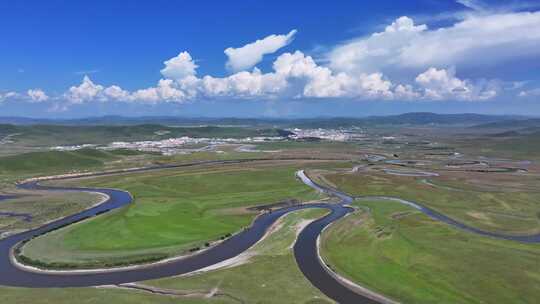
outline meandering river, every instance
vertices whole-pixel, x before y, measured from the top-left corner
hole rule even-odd
[[[255,244],[280,217],[290,212],[308,208],[327,208],[330,213],[306,226],[299,235],[294,247],[294,254],[300,269],[309,281],[329,297],[340,303],[378,303],[379,301],[355,291],[344,285],[322,265],[317,246],[317,240],[324,228],[355,210],[347,205],[353,202],[355,198],[335,189],[314,183],[303,171],[299,171],[296,176],[306,185],[340,199],[338,203],[317,203],[291,206],[258,216],[250,227],[215,246],[191,256],[142,266],[99,270],[101,271],[43,271],[22,267],[14,262],[13,251],[16,245],[51,231],[79,221],[133,203],[131,194],[122,190],[99,188],[57,187],[40,185],[37,181],[29,181],[18,186],[28,190],[55,191],[87,191],[100,193],[109,197],[103,203],[87,210],[47,224],[35,229],[10,236],[0,241],[0,285],[27,287],[75,287],[120,284],[147,280],[184,274],[204,268],[237,256]],[[434,219],[464,230],[486,236],[524,242],[540,242],[540,235],[524,236],[507,236],[484,231],[463,224],[417,203],[403,200],[398,198],[376,197],[378,199],[392,200],[412,206]],[[92,174],[93,176],[188,166],[184,165],[144,168],[127,171]],[[234,161],[211,162],[188,164],[195,165],[211,163],[234,163]]]

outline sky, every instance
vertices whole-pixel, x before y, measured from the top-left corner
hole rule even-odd
[[[175,1],[171,0],[121,1],[26,0],[0,2],[0,116],[62,118],[112,115],[135,116],[236,117],[301,117],[386,115],[410,112],[513,114],[540,116],[540,1],[463,0],[359,1],[280,1],[245,0],[241,1]]]

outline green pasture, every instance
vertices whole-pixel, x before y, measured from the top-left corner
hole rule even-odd
[[[302,201],[315,199],[320,196],[310,188],[295,179],[295,172],[302,165],[282,164],[277,162],[264,165],[251,164],[243,166],[212,166],[201,168],[172,169],[117,176],[102,177],[68,182],[86,186],[109,187],[127,190],[134,196],[135,202],[129,206],[42,236],[30,242],[23,247],[23,255],[31,262],[63,268],[68,267],[94,267],[128,264],[159,259],[169,256],[187,253],[190,249],[205,247],[206,243],[218,240],[223,237],[232,234],[249,225],[256,213],[246,211],[246,207],[294,199]]]
[[[510,241],[505,241],[474,235],[435,221],[413,208],[389,201],[359,201],[354,204],[364,209],[335,224],[323,233],[322,252],[325,260],[335,271],[361,285],[404,303],[536,303],[540,297],[540,247],[535,244],[528,245]]]

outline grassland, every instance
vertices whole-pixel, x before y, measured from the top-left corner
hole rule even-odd
[[[103,161],[115,159],[113,154],[97,150],[87,149],[69,152],[65,151],[31,152],[10,156],[0,157],[0,172],[4,173],[9,172],[17,173],[22,172],[30,172],[35,173],[55,171],[68,171],[78,169],[78,170],[88,168],[95,167],[103,165]]]
[[[193,137],[236,138],[259,136],[278,136],[282,131],[278,129],[263,129],[243,127],[222,127],[214,126],[192,127],[173,127],[156,124],[141,124],[143,125],[119,126],[74,126],[52,125],[15,126],[11,125],[0,125],[0,129],[5,130],[0,132],[0,136],[12,134],[17,134],[12,138],[17,145],[31,146],[35,147],[46,146],[85,144],[106,144],[115,141],[128,141],[155,140],[185,136]]]
[[[172,255],[182,254],[195,247],[203,247],[206,242],[214,241],[225,235],[233,233],[248,225],[256,214],[246,211],[246,207],[290,199],[297,199],[302,201],[314,199],[319,196],[311,189],[295,180],[294,172],[308,163],[303,165],[298,162],[261,162],[257,164],[195,168],[178,170],[164,170],[119,176],[111,176],[75,181],[85,186],[101,186],[125,189],[131,192],[135,199],[135,203],[127,207],[37,238],[23,247],[23,255],[27,258],[57,267],[86,267],[124,264],[163,258]]]
[[[529,245],[508,241],[502,241],[470,234],[434,221],[413,208],[389,201],[356,202],[355,205],[365,208],[369,208],[369,212],[358,212],[335,224],[323,234],[322,251],[325,260],[337,272],[357,283],[405,303],[536,303],[540,297],[540,248],[535,244]]]
[[[0,232],[9,232],[25,230],[32,228],[38,227],[51,220],[59,218],[73,214],[87,208],[100,201],[102,197],[95,194],[87,193],[56,193],[42,192],[34,193],[18,192],[19,197],[0,201],[0,211],[3,212],[28,215],[32,219],[28,222],[21,217],[14,217],[0,216]]]
[[[72,303],[77,300],[86,303],[188,303],[294,303],[319,304],[334,303],[310,284],[297,267],[291,248],[300,225],[307,220],[314,219],[323,215],[325,211],[317,209],[294,212],[287,215],[278,222],[272,233],[245,253],[241,263],[224,268],[207,272],[203,272],[187,276],[174,277],[138,283],[153,288],[173,294],[186,294],[190,296],[152,294],[148,292],[115,288],[76,288],[50,289],[0,288],[0,303]]]
[[[100,169],[111,163],[117,163],[122,166],[121,162],[135,158],[143,157],[148,154],[136,151],[120,149],[108,151],[87,148],[74,151],[47,151],[23,153],[0,157],[0,176],[11,177],[48,175],[71,172]]]
[[[518,160],[540,160],[540,131],[521,133],[515,132],[503,132],[506,130],[481,130],[485,133],[473,134],[466,136],[459,136],[453,135],[449,136],[445,136],[444,140],[461,151],[466,153],[491,157],[506,158],[512,158]]]
[[[81,172],[111,170],[138,167],[153,166],[167,164],[174,164],[206,160],[219,160],[263,158],[268,156],[263,153],[243,153],[234,151],[234,147],[222,147],[223,153],[207,152],[200,152],[167,156],[156,154],[124,149],[108,150],[102,150],[87,148],[74,151],[45,151],[22,153],[4,156],[0,156],[0,188],[5,191],[14,190],[13,184],[20,180],[32,177]]]
[[[298,230],[306,220],[318,218],[327,211],[314,209],[299,211],[285,216],[269,236],[242,255],[250,258],[236,266],[194,275],[174,278],[166,278],[144,283],[148,285],[168,289],[186,289],[190,290],[202,289],[208,292],[216,287],[220,292],[232,295],[236,298],[241,299],[243,303],[333,303],[309,283],[298,268],[292,252],[292,247]]]
[[[137,154],[125,150],[108,152],[88,149],[72,152],[41,152],[0,158],[0,178],[6,179],[68,172],[223,159],[270,158],[331,158],[349,160],[341,162],[268,161],[222,166],[206,166],[103,177],[66,182],[70,185],[114,187],[130,191],[136,197],[133,205],[37,238],[24,246],[24,255],[49,267],[62,268],[114,266],[155,260],[186,253],[190,248],[201,247],[249,224],[256,214],[248,211],[246,207],[289,199],[310,200],[319,196],[294,179],[294,171],[301,168],[342,169],[340,173],[325,174],[326,181],[351,194],[395,196],[419,202],[474,227],[508,234],[527,234],[540,232],[540,191],[534,169],[526,174],[485,174],[444,171],[449,160],[446,155],[427,157],[426,153],[464,152],[468,154],[538,160],[534,140],[515,137],[486,139],[482,147],[478,146],[479,137],[460,138],[451,132],[439,138],[439,130],[433,130],[431,139],[418,136],[381,141],[378,135],[369,140],[353,143],[317,142],[274,142],[258,144],[256,150],[282,150],[276,153],[243,153],[235,151],[235,146],[219,147],[224,153],[204,152],[169,156]],[[434,221],[411,208],[387,201],[355,202],[370,212],[359,212],[334,225],[323,234],[322,253],[334,270],[352,280],[405,303],[534,303],[540,296],[540,250],[537,245],[526,245],[476,236]],[[320,210],[289,214],[275,232],[248,252],[248,262],[233,267],[187,276],[169,278],[139,283],[175,293],[187,293],[193,296],[157,295],[139,291],[114,288],[41,289],[0,288],[0,303],[37,303],[85,301],[91,303],[239,303],[238,298],[245,303],[325,303],[330,301],[309,284],[298,269],[290,250],[298,224],[304,219],[320,216]],[[131,129],[126,127],[98,127],[71,129],[77,135],[66,135],[67,130],[45,129],[50,135],[29,132],[14,136],[16,144],[39,146],[123,140],[159,139],[187,135],[195,137],[239,137],[275,134],[264,130],[227,128],[175,128],[148,125]],[[442,176],[430,178],[428,185],[419,178],[389,175],[376,170],[348,174],[353,163],[360,164],[365,153],[385,154],[390,159],[395,152],[402,159],[420,159],[426,157],[431,162],[422,169],[439,171]],[[60,215],[55,211],[74,212],[84,206],[62,206],[75,198],[60,202],[42,217],[43,221]],[[40,198],[34,202],[17,204],[6,201],[11,208],[41,208],[35,203],[48,200]],[[424,140],[442,142],[435,147],[408,142]],[[394,135],[399,129],[378,130],[385,135]],[[379,161],[368,168],[392,167]],[[423,129],[410,131],[423,135]],[[213,297],[203,298],[216,291]],[[18,131],[9,129],[9,135]]]
[[[350,143],[342,142],[320,141],[314,142],[292,141],[278,141],[276,142],[261,143],[257,144],[258,149],[265,150],[277,150],[281,149],[285,150],[296,149],[316,150],[320,152],[325,151],[323,152],[339,151],[344,152],[343,150],[353,151],[356,145]]]
[[[418,178],[392,175],[371,171],[353,174],[349,173],[330,174],[325,176],[328,181],[342,190],[353,195],[374,196],[380,195],[397,197],[417,202],[432,208],[448,216],[472,226],[501,233],[516,234],[527,234],[538,233],[540,229],[539,205],[540,195],[539,191],[504,191],[504,186],[495,184],[498,188],[496,192],[485,189],[477,189],[471,188],[470,184],[458,179],[447,179],[443,177],[434,178],[431,180],[434,184],[445,185],[445,182],[453,188],[436,187],[423,183]],[[484,173],[484,180],[489,179]]]
[[[238,303],[236,301],[220,298],[211,299],[207,298],[177,297],[123,289],[109,288],[63,288],[35,289],[4,287],[0,287],[0,302],[4,303],[23,304],[29,303],[38,304],[47,304],[52,303],[65,304],[77,302],[82,303],[96,304],[107,303],[130,304],[134,303],[141,304],[171,304],[175,303],[190,304],[223,304]]]

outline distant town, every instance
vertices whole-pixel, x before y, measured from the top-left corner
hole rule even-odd
[[[194,137],[184,136],[176,138],[170,138],[158,140],[136,141],[131,142],[123,141],[112,142],[106,145],[87,144],[58,146],[51,147],[50,150],[61,151],[73,151],[88,148],[93,148],[105,150],[126,149],[147,152],[160,153],[164,155],[186,154],[195,152],[208,151],[212,151],[218,153],[223,152],[215,148],[218,146],[239,144],[242,145],[235,150],[239,152],[262,152],[259,150],[253,150],[254,146],[245,144],[253,144],[269,142],[288,141],[318,141],[322,140],[343,142],[363,139],[367,136],[360,130],[356,129],[304,129],[297,128],[289,130],[289,136],[265,136],[238,138],[216,138]],[[168,131],[158,131],[154,133],[160,137],[168,134]]]

